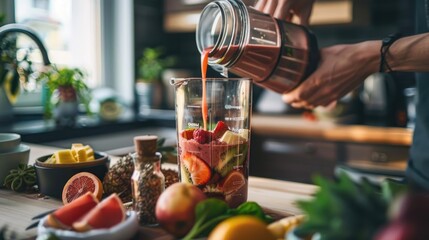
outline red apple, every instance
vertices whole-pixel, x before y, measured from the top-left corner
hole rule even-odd
[[[195,208],[198,203],[206,198],[206,195],[197,187],[191,184],[179,182],[168,187],[160,196],[156,205],[156,216],[160,226],[168,232],[177,237],[183,237],[191,229],[195,221]]]
[[[427,226],[423,223],[414,223],[401,220],[397,220],[390,223],[382,229],[375,235],[374,240],[425,240],[429,239],[429,233],[427,230]]]
[[[424,240],[429,239],[429,231],[428,227],[429,219],[429,195],[426,193],[406,193],[406,194],[398,196],[393,202],[390,207],[390,214],[391,221],[375,236],[374,240]]]
[[[429,222],[429,193],[407,193],[396,198],[391,206],[390,211],[390,217],[394,220],[403,220],[408,222],[427,223]]]

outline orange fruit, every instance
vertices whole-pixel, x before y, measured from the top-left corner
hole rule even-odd
[[[114,226],[120,223],[125,220],[125,209],[121,200],[116,193],[112,194],[101,202],[81,219],[74,223],[73,222],[73,227],[76,231],[81,232],[87,231],[92,229],[96,229],[109,228]]]
[[[233,171],[229,173],[223,182],[222,187],[223,185],[223,190],[225,193],[226,194],[230,194],[237,191],[238,190],[243,187],[246,183],[245,177],[244,176],[241,172],[237,171]]]
[[[209,235],[208,240],[244,240],[242,239],[251,240],[276,240],[275,236],[269,231],[266,224],[261,220],[255,217],[248,215],[243,215],[239,216],[232,217],[222,222],[215,227]]]
[[[71,229],[73,223],[89,212],[93,208],[98,204],[98,200],[91,192],[87,192],[87,193],[74,200],[74,201],[60,208],[52,213],[48,215],[46,222],[47,226],[60,229]]]
[[[207,165],[205,161],[194,155],[189,153],[184,153],[181,160],[183,165],[189,173],[192,180],[192,183],[196,185],[203,185],[207,183],[210,179],[211,177],[211,170],[209,166]]]
[[[103,189],[101,180],[93,174],[88,172],[81,172],[72,176],[63,187],[62,198],[63,204],[67,204],[78,198],[83,195],[88,191],[93,193],[98,200],[101,200]]]

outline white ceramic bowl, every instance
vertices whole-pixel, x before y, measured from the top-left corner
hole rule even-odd
[[[122,240],[130,239],[137,233],[139,226],[136,212],[130,211],[132,212],[127,212],[127,216],[126,220],[119,224],[111,228],[107,229],[100,229],[92,230],[85,232],[78,232],[67,230],[63,230],[46,227],[44,226],[47,216],[40,221],[38,225],[38,236],[52,233],[60,239],[63,240],[79,240],[83,239],[88,240],[113,240],[124,239]]]
[[[5,177],[9,174],[10,170],[17,168],[20,163],[27,164],[28,164],[29,159],[30,147],[26,145],[22,144],[18,145],[13,151],[2,153],[0,153],[0,186],[2,186],[4,181]]]
[[[12,151],[18,147],[21,141],[21,138],[19,134],[11,133],[0,133],[0,154],[2,153],[6,153]]]

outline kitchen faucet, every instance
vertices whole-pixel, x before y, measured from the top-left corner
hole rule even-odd
[[[41,40],[35,32],[30,28],[24,25],[20,24],[12,23],[14,24],[8,24],[1,27],[0,28],[0,43],[6,35],[10,33],[22,33],[28,36],[29,37],[36,43],[40,50],[43,59],[44,65],[49,65],[51,64],[45,47]]]

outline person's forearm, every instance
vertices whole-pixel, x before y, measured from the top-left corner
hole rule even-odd
[[[393,71],[416,72],[425,72],[429,71],[429,33],[424,33],[426,34],[421,34],[402,38],[394,42],[391,46],[387,54],[387,62],[390,67]]]

